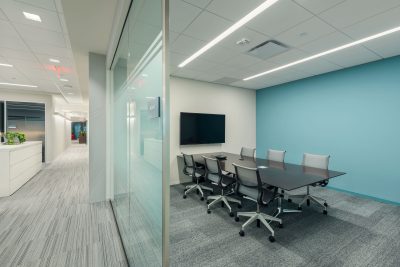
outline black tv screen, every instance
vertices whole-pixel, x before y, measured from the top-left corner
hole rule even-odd
[[[215,114],[193,113],[189,113],[181,112],[180,117],[180,145],[202,144],[225,143],[225,115]]]

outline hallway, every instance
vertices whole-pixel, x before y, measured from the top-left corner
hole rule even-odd
[[[86,145],[73,145],[60,156],[40,172],[19,190],[9,197],[0,198],[0,263],[1,267],[10,266],[97,266],[127,266],[123,250],[109,203],[89,204],[88,185],[88,150]]]

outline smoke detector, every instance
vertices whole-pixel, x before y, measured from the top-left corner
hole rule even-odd
[[[242,45],[240,46],[246,45],[250,43],[250,40],[246,39],[247,38],[243,38],[235,43],[238,45]]]

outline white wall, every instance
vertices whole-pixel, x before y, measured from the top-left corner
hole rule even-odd
[[[45,143],[46,163],[49,163],[57,157],[61,153],[65,150],[68,145],[66,138],[71,135],[68,134],[66,137],[66,133],[69,121],[66,121],[64,118],[54,115],[54,111],[55,107],[52,95],[42,94],[35,94],[28,91],[23,93],[22,91],[16,92],[4,90],[0,90],[0,100],[41,103],[45,103]],[[61,126],[63,128],[57,128]]]
[[[221,151],[226,152],[239,153],[242,146],[252,147],[256,148],[256,94],[255,90],[251,90],[197,81],[186,79],[171,77],[170,84],[170,113],[171,117],[170,128],[170,180],[171,184],[179,183],[179,174],[177,164],[177,157],[181,152],[188,153],[199,153],[216,152]],[[205,113],[226,114],[226,139],[224,144],[179,146],[180,126],[180,112],[192,112]]]
[[[52,145],[52,150],[55,157],[59,155],[68,148],[71,143],[71,122],[63,117],[58,115],[54,115],[54,112],[63,113],[63,108],[67,103],[62,96],[52,96],[53,105],[52,120],[53,120],[52,127],[52,131],[54,138]]]
[[[89,157],[89,198],[90,202],[97,202],[106,200],[107,175],[106,140],[107,119],[106,104],[107,87],[106,76],[106,56],[104,55],[89,53],[89,100],[90,104],[89,109]]]

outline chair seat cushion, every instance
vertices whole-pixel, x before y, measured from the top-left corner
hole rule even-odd
[[[222,182],[222,186],[225,187],[229,186],[235,183],[236,181],[237,180],[230,176],[223,176]]]

